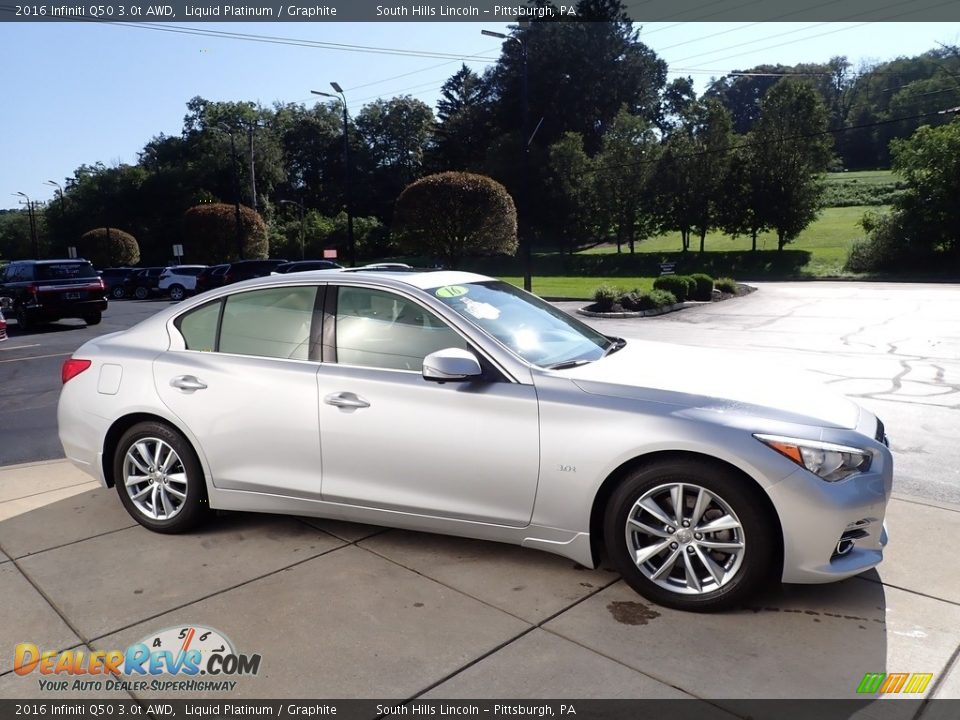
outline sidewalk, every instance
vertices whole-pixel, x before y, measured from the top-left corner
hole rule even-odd
[[[856,698],[856,686],[866,672],[934,673],[926,696],[960,698],[960,578],[955,552],[960,533],[960,510],[896,497],[889,507],[890,546],[880,571],[829,586],[788,586],[773,590],[749,609],[714,616],[679,613],[647,603],[607,570],[588,571],[565,559],[513,546],[313,519],[235,513],[218,516],[195,535],[165,536],[149,533],[128,518],[113,490],[99,489],[63,460],[0,469],[0,697],[52,697],[39,691],[36,673],[23,678],[13,672],[13,645],[27,641],[46,649],[119,650],[166,627],[194,624],[216,628],[230,638],[239,652],[262,654],[261,675],[240,679],[234,695],[249,698],[293,697],[472,698],[702,697],[724,708],[724,698],[827,697]],[[882,716],[909,718],[918,705],[883,701]],[[879,715],[878,705],[869,705],[864,715]]]

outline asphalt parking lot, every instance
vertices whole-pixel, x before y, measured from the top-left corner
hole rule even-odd
[[[842,283],[784,283],[764,286],[748,297],[649,319],[595,322],[606,332],[701,345],[747,348],[773,363],[816,371],[884,417],[898,463],[895,497],[887,512],[892,539],[879,570],[834,585],[777,587],[744,610],[712,615],[689,615],[651,605],[632,592],[609,569],[586,570],[563,558],[507,545],[313,519],[225,513],[190,536],[157,536],[134,524],[112,490],[93,489],[69,464],[55,461],[0,468],[0,684],[0,697],[38,697],[37,677],[14,674],[9,647],[26,640],[51,649],[116,650],[169,626],[196,624],[220,629],[242,651],[263,654],[261,675],[240,679],[235,697],[533,698],[538,697],[705,697],[726,717],[730,698],[851,698],[866,672],[932,673],[927,697],[960,698],[960,584],[954,548],[960,528],[957,464],[960,359],[960,287]],[[55,407],[59,363],[67,352],[85,339],[79,333],[114,329],[160,307],[156,304],[114,303],[100,328],[56,332],[57,346],[45,346],[47,334],[11,336],[11,362],[0,364],[0,386],[6,392],[9,367],[51,402],[37,405],[37,431],[47,432],[42,409]],[[943,718],[938,706],[884,701],[864,707],[863,717]],[[17,414],[0,415],[0,440],[16,428]],[[29,406],[29,393],[17,391],[21,407]],[[141,700],[164,693],[136,692]]]

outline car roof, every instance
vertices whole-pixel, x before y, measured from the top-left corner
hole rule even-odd
[[[368,270],[360,268],[314,270],[297,273],[296,282],[302,282],[309,279],[319,279],[330,280],[336,277],[346,280],[364,280],[387,286],[399,287],[405,285],[424,290],[452,285],[491,281],[496,279],[487,276],[463,271],[433,270],[374,269]],[[275,275],[245,281],[239,284],[245,287],[253,287],[259,285],[277,284],[295,281],[285,275]]]

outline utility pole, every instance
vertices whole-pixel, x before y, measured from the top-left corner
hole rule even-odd
[[[224,124],[218,126],[219,130],[228,134],[230,139],[231,155],[231,166],[233,186],[235,202],[235,228],[238,259],[242,260],[244,259],[242,226],[241,222],[240,199],[240,192],[239,179],[236,166],[239,160],[236,151],[234,129]]]
[[[251,192],[251,207],[257,212],[258,206],[256,187],[255,170],[254,145],[254,133],[255,125],[251,123],[248,127],[249,149],[249,162],[250,170]]]
[[[23,192],[18,191],[13,195],[25,197],[28,214],[28,221],[31,239],[31,243],[33,246],[36,259],[40,259],[40,253],[37,229],[34,213],[33,203],[29,197]]]
[[[342,104],[343,122],[344,187],[345,201],[345,206],[347,217],[347,225],[349,260],[351,266],[356,266],[356,249],[354,236],[351,185],[351,170],[349,156],[348,117],[348,110],[344,92],[338,82],[330,82],[331,86],[338,95],[333,95],[329,93],[318,91],[310,91],[314,94],[338,100]]]

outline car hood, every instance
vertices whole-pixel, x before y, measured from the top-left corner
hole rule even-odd
[[[555,372],[570,379],[583,391],[594,394],[658,402],[722,412],[749,414],[777,420],[850,429],[856,428],[861,413],[858,404],[828,390],[804,370],[772,369],[769,365],[780,362],[771,356],[765,365],[755,354],[629,339],[624,348],[595,362]]]

